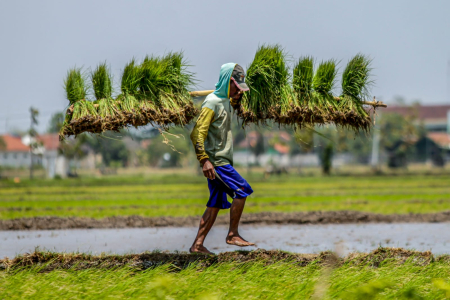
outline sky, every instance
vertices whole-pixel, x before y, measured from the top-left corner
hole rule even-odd
[[[161,55],[170,51],[183,51],[199,81],[198,90],[214,88],[222,63],[234,62],[246,67],[251,63],[258,45],[278,43],[285,48],[293,62],[303,55],[313,55],[317,60],[338,59],[342,71],[349,59],[359,52],[371,56],[375,84],[371,93],[379,99],[391,104],[396,96],[403,96],[408,104],[419,99],[424,104],[450,104],[449,80],[450,38],[450,1],[387,0],[369,1],[361,0],[269,1],[265,0],[219,1],[180,1],[106,0],[22,1],[0,1],[0,134],[14,130],[26,130],[30,124],[29,109],[31,105],[40,111],[38,131],[46,131],[51,115],[65,110],[68,104],[63,87],[63,80],[68,70],[76,66],[88,71],[106,60],[112,70],[117,85],[124,66],[133,57],[140,60],[147,54]]]

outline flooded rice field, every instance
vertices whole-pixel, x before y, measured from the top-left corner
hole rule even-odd
[[[351,252],[368,252],[380,246],[387,247],[399,247],[421,251],[431,250],[435,254],[450,254],[450,223],[417,223],[371,224],[363,224],[296,225],[247,225],[241,226],[241,235],[250,241],[257,243],[257,247],[249,247],[245,249],[252,250],[259,248],[270,250],[276,249],[298,253],[316,253],[328,250],[336,251],[341,255],[345,255]],[[115,254],[138,253],[157,250],[168,251],[188,251],[197,231],[197,227],[162,227],[156,228],[89,229],[0,231],[0,258],[7,257],[12,258],[18,254],[29,253],[36,249],[60,252],[80,252],[93,254],[108,253]],[[237,250],[239,248],[225,244],[225,237],[227,233],[227,226],[220,225],[213,227],[206,240],[205,246],[215,253]]]

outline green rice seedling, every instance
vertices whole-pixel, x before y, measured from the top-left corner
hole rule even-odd
[[[189,89],[195,85],[195,81],[193,73],[187,71],[188,64],[184,59],[182,52],[170,52],[161,60],[165,65],[165,72],[167,76],[165,83],[165,88],[162,89],[170,93],[174,94],[179,105],[184,105],[193,103],[189,95]]]
[[[369,99],[369,90],[373,82],[370,78],[370,75],[372,68],[370,67],[371,59],[361,54],[358,54],[349,61],[342,75],[342,96],[343,100],[341,104],[343,106],[348,106],[352,110],[356,110],[359,114],[366,115],[365,111],[362,107],[362,101]]]
[[[127,94],[120,94],[116,99],[116,104],[120,106],[121,111],[125,113],[129,113],[138,114],[139,112],[139,102],[136,98],[135,96],[125,93]]]
[[[82,101],[79,101],[74,104],[73,117],[72,119],[75,120],[88,117],[97,117],[98,115],[96,108],[95,108],[93,103],[90,101],[84,100],[80,100]]]
[[[328,60],[320,63],[316,71],[312,82],[315,94],[314,101],[316,106],[327,109],[332,105],[334,106],[334,102],[332,92],[335,86],[335,81],[337,73],[336,64],[336,60]]]
[[[139,85],[141,78],[141,73],[139,67],[135,65],[135,60],[134,58],[126,65],[122,74],[121,83],[121,88],[122,94],[116,97],[116,102],[119,105],[123,115],[125,116],[127,122],[134,125],[143,123],[139,100],[135,97],[139,95]]]
[[[142,95],[140,100],[151,103],[144,103],[143,106],[151,108],[153,103],[159,112],[159,118],[153,121],[165,124],[171,123],[180,124],[185,124],[185,118],[186,106],[193,107],[192,101],[189,95],[189,89],[194,83],[193,74],[187,71],[187,65],[184,60],[181,52],[168,53],[163,57],[151,57],[147,56],[140,67],[141,71],[141,78],[139,88]]]
[[[124,126],[124,118],[120,111],[120,102],[116,102],[112,97],[113,90],[112,85],[113,80],[106,62],[98,65],[96,69],[91,74],[92,84],[95,96],[97,100],[96,103],[98,107],[98,114],[101,119],[101,124],[94,129],[95,132],[101,132],[107,130],[117,130]]]
[[[64,132],[73,132],[72,126],[70,124],[72,120],[76,120],[79,116],[78,112],[79,112],[82,106],[76,104],[86,98],[87,88],[85,76],[82,72],[81,68],[73,68],[68,71],[66,78],[64,81],[64,87],[66,92],[66,96],[69,101],[70,106],[65,116],[65,120],[63,125],[61,129],[60,138],[62,141],[64,138]],[[73,116],[75,111],[75,117]]]
[[[348,96],[354,99],[360,101],[369,99],[369,89],[374,82],[370,79],[370,75],[372,68],[370,67],[371,59],[361,54],[358,54],[350,60],[347,65],[342,75],[342,95]]]
[[[332,93],[335,83],[335,78],[337,73],[336,66],[336,61],[332,60],[321,62],[314,73],[314,58],[307,56],[300,58],[294,67],[293,74],[292,87],[299,106],[293,107],[289,113],[291,120],[295,120],[295,123],[301,127],[316,124],[325,124],[330,122],[330,115],[334,106],[334,98]]]
[[[60,133],[60,139],[64,140],[64,134],[67,133],[76,134],[84,131],[89,125],[98,115],[92,101],[86,100],[87,88],[85,77],[80,68],[74,68],[69,71],[64,82],[67,96],[71,104],[66,115],[65,120]]]
[[[106,98],[104,98],[95,102],[98,106],[98,113],[101,118],[106,119],[111,119],[111,120],[119,116],[119,112],[114,99],[110,97]]]
[[[130,94],[126,93],[118,96],[115,102],[120,108],[120,113],[122,114],[125,123],[128,123],[136,127],[136,126],[143,125],[147,124],[147,123],[143,115],[144,111],[141,107],[141,103],[146,101],[140,101],[134,96]]]
[[[315,108],[315,103],[314,101],[317,97],[313,90],[314,68],[314,58],[309,56],[299,57],[298,62],[294,65],[293,74],[292,87],[299,106],[292,109],[290,114],[291,120],[295,120],[295,122],[301,128],[303,124],[310,124],[315,122],[315,119],[313,115],[322,114],[320,109]]]
[[[96,99],[99,100],[105,98],[111,97],[112,93],[112,77],[108,68],[106,62],[105,62],[98,65],[97,67],[91,74],[92,85]]]
[[[139,85],[141,78],[141,73],[139,67],[135,64],[135,60],[134,58],[126,65],[122,74],[121,83],[121,88],[122,94],[127,94],[135,96],[138,93]]]
[[[339,111],[343,113],[341,117],[335,120],[335,123],[358,130],[362,129],[368,131],[371,125],[371,118],[367,111],[363,108],[363,101],[369,99],[369,90],[373,82],[370,78],[371,69],[370,65],[372,60],[362,54],[358,54],[349,61],[342,75],[342,92],[338,106]]]
[[[171,114],[173,110],[180,110],[179,107],[175,107],[171,98],[169,97],[163,98],[161,94],[164,93],[164,87],[167,92],[166,81],[167,83],[167,76],[165,70],[166,63],[163,63],[161,58],[153,56],[146,56],[140,67],[141,79],[139,89],[141,93],[140,98],[142,111],[146,116],[149,122],[153,121],[159,124],[165,124],[170,123]]]
[[[69,101],[71,105],[80,100],[86,98],[87,90],[86,81],[85,77],[81,71],[81,68],[73,68],[68,71],[66,78],[64,81],[64,85],[66,92],[66,96]]]
[[[253,61],[247,69],[247,76],[246,81],[249,87],[249,92],[245,93],[242,102],[243,110],[248,112],[257,118],[253,120],[259,123],[259,120],[266,118],[271,118],[270,114],[273,114],[275,108],[277,113],[283,113],[287,111],[289,107],[291,98],[288,96],[291,92],[289,85],[289,70],[287,64],[287,55],[280,45],[263,45],[258,48]]]
[[[294,67],[293,72],[293,79],[292,83],[294,91],[295,91],[300,102],[307,102],[311,99],[313,90],[314,66],[314,58],[309,56],[305,56],[300,58]]]
[[[146,99],[150,101],[156,101],[156,99],[159,95],[159,86],[161,85],[163,69],[160,58],[153,56],[146,56],[144,60],[139,69],[140,75],[139,90],[142,96]]]

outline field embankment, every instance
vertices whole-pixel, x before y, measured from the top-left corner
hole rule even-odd
[[[188,299],[257,299],[261,298],[278,299],[371,299],[444,299],[448,293],[449,284],[446,279],[450,273],[449,256],[434,256],[429,252],[417,252],[394,248],[380,248],[370,253],[357,253],[341,258],[330,252],[324,252],[316,255],[294,254],[277,251],[226,252],[216,256],[194,255],[179,253],[153,253],[133,254],[121,256],[111,255],[94,256],[79,254],[44,253],[39,252],[0,261],[0,265],[3,269],[0,273],[0,297],[7,299],[67,297],[72,299],[113,297],[117,298]]]

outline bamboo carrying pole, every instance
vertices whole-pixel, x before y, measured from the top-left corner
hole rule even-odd
[[[381,101],[377,101],[375,97],[374,96],[373,101],[363,101],[361,102],[365,105],[369,105],[375,107],[381,107],[386,108],[387,106],[387,104],[386,104]],[[215,91],[213,90],[206,90],[202,91],[192,91],[188,93],[191,95],[191,97],[195,97],[206,96]],[[73,105],[72,105],[68,108],[67,113],[70,114],[73,112]],[[340,97],[335,97],[333,98],[337,101],[341,101]],[[94,104],[94,107],[98,108],[98,104]]]
[[[361,102],[365,105],[370,105],[374,107],[382,107],[386,108],[388,106],[381,101],[377,101],[374,96],[374,98],[373,101],[363,101]],[[206,96],[213,92],[215,91],[213,90],[206,90],[202,91],[194,91],[190,92],[190,94],[193,98],[194,97]],[[341,99],[338,97],[334,97],[335,100],[339,101]]]

